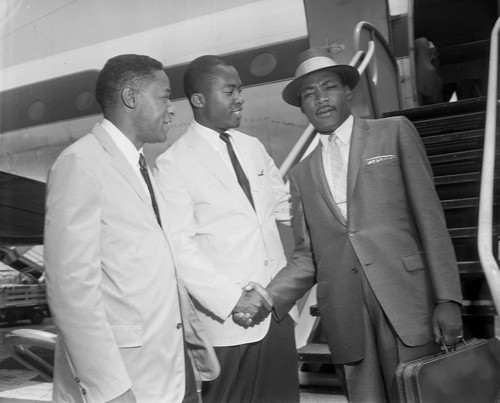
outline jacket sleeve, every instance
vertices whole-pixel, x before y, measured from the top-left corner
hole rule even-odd
[[[293,253],[287,264],[273,279],[267,288],[273,299],[274,303],[274,312],[280,321],[290,310],[297,300],[301,298],[316,282],[316,269],[312,251],[310,238],[305,217],[299,189],[292,174],[290,177],[290,186],[292,201],[292,209],[293,215],[292,222],[295,245]]]
[[[100,186],[92,173],[86,169],[84,159],[73,154],[61,156],[50,173],[48,185],[44,242],[48,296],[51,312],[67,351],[68,356],[75,378],[79,378],[79,385],[90,401],[107,401],[122,394],[132,386],[121,357],[119,350],[108,321],[100,290],[102,275],[100,254],[101,236],[101,209],[99,200]]]
[[[168,230],[172,237],[178,274],[184,283],[190,294],[204,308],[223,321],[227,319],[241,296],[243,290],[236,283],[221,271],[217,269],[207,256],[203,253],[193,239],[196,234],[196,224],[195,209],[189,187],[189,181],[183,174],[182,164],[175,160],[171,154],[165,153],[156,160],[156,167],[154,171],[156,184],[160,188],[169,218],[169,225]]]
[[[402,117],[399,121],[399,145],[403,175],[415,222],[419,232],[420,239],[429,270],[430,277],[435,297],[436,303],[444,301],[454,301],[462,304],[462,297],[457,263],[453,246],[447,228],[444,214],[441,203],[436,192],[432,170],[419,134],[409,120]]]
[[[287,186],[284,182],[278,169],[275,164],[273,159],[269,155],[259,140],[259,142],[262,152],[267,163],[267,173],[270,179],[270,184],[276,205],[275,208],[275,219],[285,225],[290,225],[291,217],[291,211],[290,195]]]

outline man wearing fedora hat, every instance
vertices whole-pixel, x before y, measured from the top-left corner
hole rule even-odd
[[[289,262],[266,288],[278,319],[288,312],[293,303],[316,283],[319,312],[332,354],[349,400],[356,402],[384,402],[397,400],[395,373],[398,363],[434,353],[437,348],[436,342],[441,336],[448,345],[455,344],[462,328],[460,309],[462,298],[456,260],[440,203],[435,191],[432,172],[421,141],[414,127],[406,118],[362,119],[351,115],[352,91],[359,79],[358,71],[353,66],[337,64],[324,49],[313,48],[302,53],[295,79],[283,90],[283,98],[287,103],[299,107],[321,135],[320,145],[311,154],[291,170],[289,177],[293,204],[295,249]],[[259,292],[267,292],[254,283]]]

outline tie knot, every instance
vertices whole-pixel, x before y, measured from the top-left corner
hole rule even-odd
[[[333,133],[329,135],[328,141],[331,143],[335,143],[337,141],[338,137],[336,133],[334,131]]]
[[[147,169],[147,165],[144,155],[141,153],[140,152],[139,163],[140,167],[143,169]]]
[[[224,132],[225,133],[221,133],[220,136],[221,140],[225,142],[226,144],[229,143],[230,143],[230,138],[228,133]]]

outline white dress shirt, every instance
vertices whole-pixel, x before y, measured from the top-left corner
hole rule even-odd
[[[236,179],[236,173],[234,169],[228,152],[226,143],[220,138],[220,134],[214,130],[206,127],[193,120],[192,124],[195,129],[198,133],[202,134],[203,137],[217,153],[221,158],[230,171]],[[231,137],[232,131],[233,130],[229,129],[225,131],[228,133],[231,140],[232,145],[239,162],[242,167],[245,174],[248,178],[248,173],[246,169],[235,145]]]
[[[107,131],[114,142],[123,154],[138,177],[143,185],[145,189],[147,194],[149,194],[149,190],[145,181],[140,171],[139,162],[139,157],[142,152],[142,148],[138,150],[134,145],[113,123],[106,119],[103,119],[101,126]],[[150,173],[151,180],[153,180],[152,174]]]

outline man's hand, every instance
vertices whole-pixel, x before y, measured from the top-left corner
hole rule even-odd
[[[244,288],[245,291],[255,290],[256,291],[261,295],[261,297],[265,299],[268,304],[272,307],[274,306],[274,302],[272,297],[265,288],[262,287],[259,283],[253,282],[249,282]]]
[[[262,287],[259,283],[253,282],[249,282],[243,289],[247,291],[253,290],[257,291],[262,298],[266,301],[269,306],[269,310],[266,309],[264,317],[260,312],[255,315],[253,319],[254,322],[259,323],[265,319],[269,314],[274,306],[274,302],[272,297],[265,288]]]
[[[460,305],[452,301],[448,301],[437,304],[434,311],[433,320],[432,318],[434,336],[437,344],[442,337],[446,346],[452,346],[456,344],[458,340],[458,338],[462,336],[462,322]]]
[[[254,326],[266,318],[269,314],[272,308],[268,301],[258,292],[253,288],[259,287],[266,292],[258,283],[250,283],[242,290],[242,295],[233,310],[233,320],[238,324],[244,327]]]

